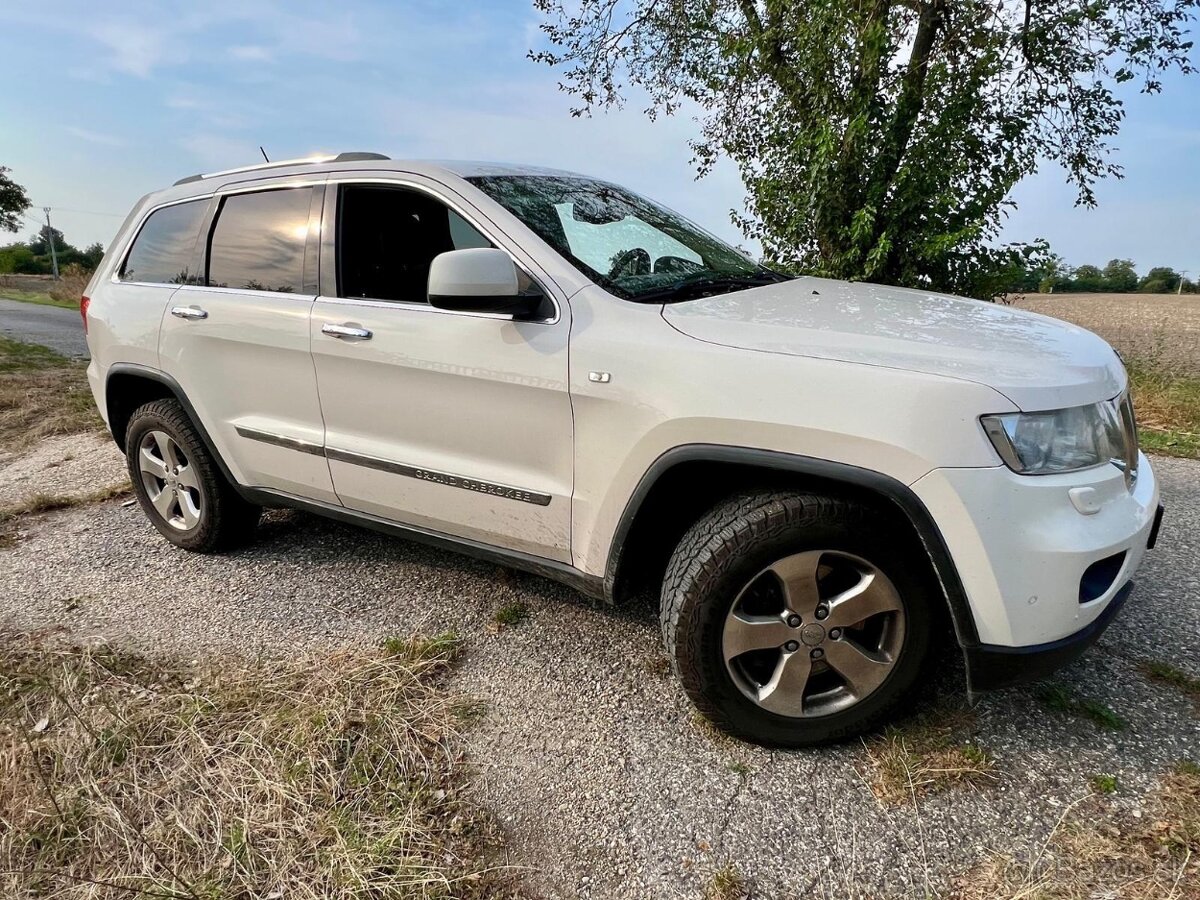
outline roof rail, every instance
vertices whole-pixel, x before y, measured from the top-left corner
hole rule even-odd
[[[208,173],[200,173],[182,178],[175,182],[175,186],[226,175],[296,165],[335,162],[345,162],[379,160],[387,160],[391,158],[379,153],[360,151],[352,151],[331,155],[325,155],[263,163]]]

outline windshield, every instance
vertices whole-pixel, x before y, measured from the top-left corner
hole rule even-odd
[[[582,177],[521,175],[517,176],[476,176],[466,179],[511,212],[574,265],[609,291],[629,299],[662,301],[685,286],[704,285],[716,291],[721,283],[730,291],[761,281],[780,278],[728,245],[673,212],[618,186]]]

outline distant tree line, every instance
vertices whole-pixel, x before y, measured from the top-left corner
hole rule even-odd
[[[70,244],[59,229],[44,225],[26,241],[12,243],[0,248],[0,274],[51,274],[53,270],[50,246],[50,236],[52,230],[55,250],[60,270],[72,264],[76,264],[87,270],[94,270],[99,264],[104,254],[104,246],[97,242],[81,250]]]
[[[1111,259],[1103,268],[1090,263],[1070,268],[1057,254],[1046,251],[1032,257],[1027,265],[1014,271],[1012,281],[1008,288],[1009,293],[1069,293],[1200,293],[1196,283],[1170,267],[1161,266],[1150,268],[1143,276],[1138,273],[1135,262],[1129,259]]]

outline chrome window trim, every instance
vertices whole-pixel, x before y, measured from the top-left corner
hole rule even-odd
[[[561,303],[555,293],[548,289],[545,282],[551,280],[548,275],[537,276],[525,262],[517,258],[510,245],[516,245],[506,234],[501,241],[495,236],[498,231],[492,223],[481,224],[478,214],[467,211],[462,204],[445,196],[446,188],[438,183],[440,191],[400,174],[393,177],[376,175],[361,177],[340,173],[327,173],[326,186],[336,186],[346,184],[376,184],[418,191],[438,201],[456,213],[497,247],[504,250],[516,266],[527,275],[554,307],[554,315],[541,319],[517,319],[511,314],[485,313],[439,309],[427,303],[416,303],[409,301],[392,301],[375,298],[345,298],[319,294],[318,299],[325,301],[440,313],[448,315],[514,321],[522,324],[555,325],[561,320]],[[332,223],[336,225],[337,205],[330,213]],[[331,241],[336,244],[336,226]]]
[[[118,275],[123,268],[132,249],[133,244],[151,215],[162,209],[186,203],[211,200],[215,191],[205,193],[161,203],[147,209],[139,219],[135,227],[128,230],[128,235],[117,257],[119,261],[113,269],[109,280],[110,284],[137,286],[178,288],[182,285],[163,282],[124,281]]]

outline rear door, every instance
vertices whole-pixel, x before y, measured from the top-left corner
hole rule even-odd
[[[511,316],[449,312],[426,303],[429,262],[442,251],[496,245],[513,255],[527,289],[557,290],[531,260],[456,194],[423,178],[405,176],[403,180],[330,178],[325,205],[322,294],[314,304],[311,337],[326,428],[326,451],[338,495],[344,506],[426,529],[561,561],[570,559],[569,527],[573,470],[572,419],[567,377],[569,319],[565,298],[547,294],[544,319],[514,322]]]
[[[309,318],[315,297],[324,175],[288,181],[242,184],[219,191],[211,201],[200,262],[201,283],[180,286],[163,314],[160,342],[160,363],[181,385],[227,463],[241,483],[328,502],[337,502],[323,451],[324,431],[309,343]]]

